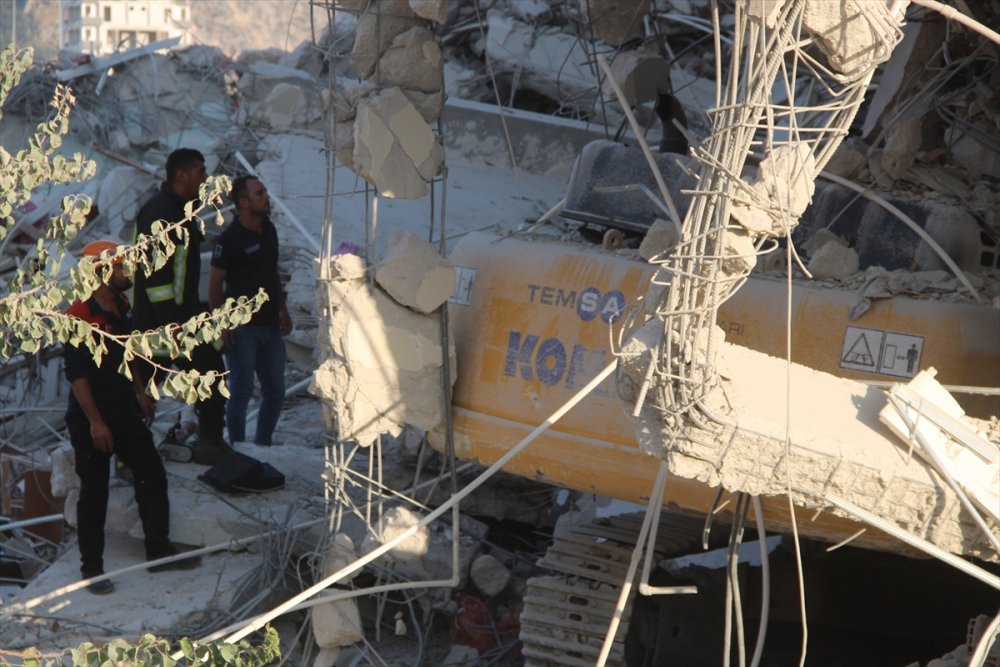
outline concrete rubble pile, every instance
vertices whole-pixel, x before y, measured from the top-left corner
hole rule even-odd
[[[427,243],[407,232],[396,232],[390,240],[390,250],[375,268],[369,268],[361,257],[345,253],[331,259],[329,294],[320,293],[319,309],[325,310],[329,328],[323,332],[319,363],[310,391],[324,400],[327,427],[342,440],[356,440],[367,447],[382,433],[399,435],[406,424],[427,431],[443,420],[442,368],[445,363],[439,309],[452,294],[456,282],[451,266]],[[449,336],[448,358],[452,384],[457,376],[454,345]]]

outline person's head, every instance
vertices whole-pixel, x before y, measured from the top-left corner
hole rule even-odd
[[[266,188],[260,180],[253,176],[245,175],[237,178],[233,181],[230,198],[242,218],[261,217],[270,214],[271,208],[270,198]]]
[[[191,148],[179,148],[172,152],[168,157],[166,165],[166,177],[168,183],[177,195],[187,202],[196,198],[201,185],[208,178],[205,166],[205,158],[201,152]]]
[[[103,240],[89,242],[81,251],[81,256],[94,258],[95,264],[99,270],[105,262],[111,262],[112,272],[105,285],[117,294],[123,292],[132,286],[132,280],[125,274],[121,257],[114,259],[109,258],[117,251],[118,244],[113,241]]]

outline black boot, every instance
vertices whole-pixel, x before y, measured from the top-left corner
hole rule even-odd
[[[205,465],[215,465],[235,450],[224,439],[223,433],[225,418],[225,403],[213,398],[197,405],[198,423],[198,441],[195,447],[194,457],[197,463]]]

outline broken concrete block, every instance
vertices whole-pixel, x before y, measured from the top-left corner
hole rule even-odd
[[[433,125],[438,118],[442,115],[445,96],[442,90],[432,93],[424,93],[417,90],[407,89],[402,91],[415,107],[422,117],[429,125]]]
[[[351,254],[344,254],[331,257],[330,262],[331,269],[330,273],[331,277],[349,280],[355,280],[364,278],[367,270],[367,265],[363,257]]]
[[[753,235],[746,231],[738,228],[731,228],[726,231],[724,243],[722,266],[722,271],[731,276],[737,276],[750,271],[756,264],[756,251]]]
[[[394,564],[395,570],[401,575],[412,580],[445,580],[453,575],[452,540],[451,524],[434,523],[419,530],[390,551],[387,556]],[[377,530],[378,538],[368,534],[361,549],[366,553],[390,541],[421,521],[422,516],[404,507],[393,507],[384,513]],[[460,581],[459,587],[463,586],[473,560],[481,549],[480,540],[460,534],[459,539],[459,558],[458,569]]]
[[[322,362],[314,374],[310,392],[324,399],[328,409],[327,418],[336,417],[340,436],[368,445],[381,433],[399,434],[405,424],[428,431],[443,419],[441,388],[441,368],[443,360],[440,318],[420,314],[399,304],[380,289],[362,280],[350,281],[333,281],[328,285],[329,303],[322,304],[321,311],[329,311],[329,325],[324,334],[330,341],[329,357]],[[449,351],[452,384],[457,377],[453,343]]]
[[[679,238],[675,225],[671,222],[658,217],[648,230],[639,247],[639,255],[647,261],[651,261],[654,257],[664,258],[666,253],[675,246]]]
[[[350,565],[357,560],[357,556],[352,539],[345,533],[338,533],[330,543],[324,556],[323,567],[323,576],[328,577],[340,570]],[[360,570],[341,578],[338,583],[345,583],[354,579]]]
[[[454,291],[456,282],[454,269],[451,263],[442,257],[431,244],[407,231],[397,231],[390,237],[389,246],[375,273],[375,280],[399,303],[424,313],[431,313],[447,301]]]
[[[413,11],[406,0],[371,0],[363,14],[359,17],[355,34],[355,41],[351,57],[351,63],[360,78],[368,79],[373,73],[379,58],[397,36],[410,29],[421,24],[421,20]]]
[[[813,38],[816,44],[827,57],[831,66],[842,73],[847,74],[869,67],[873,61],[878,62],[888,58],[892,43],[883,43],[878,36],[886,33],[882,25],[895,25],[896,21],[888,9],[895,4],[892,0],[844,0],[840,2],[806,2],[803,14],[803,27]]]
[[[844,141],[838,148],[823,168],[824,170],[847,179],[853,179],[859,176],[867,166],[868,159],[863,151],[849,141]]]
[[[256,108],[256,115],[263,116],[271,127],[278,130],[287,130],[304,122],[306,113],[306,99],[305,95],[300,87],[283,82],[279,82],[273,87],[265,100]]]
[[[377,73],[377,82],[380,87],[397,86],[403,89],[413,89],[426,93],[432,93],[440,91],[443,85],[443,60],[440,48],[434,35],[423,26],[415,26],[395,38],[379,60],[379,67]]]
[[[647,101],[656,100],[660,92],[667,92],[670,88],[670,66],[658,53],[644,49],[618,53],[610,63],[611,75],[620,86],[628,105],[635,106]],[[606,78],[602,85],[602,94],[609,99],[617,99],[611,84]]]
[[[448,16],[449,0],[409,0],[410,8],[420,17],[440,23],[446,23]]]
[[[363,639],[364,635],[356,599],[346,599],[323,603],[312,608],[312,627],[317,645],[323,648],[336,648],[350,645]]]
[[[437,174],[444,159],[444,150],[429,126],[399,88],[392,87],[376,95],[364,99],[359,103],[355,124],[353,161],[354,169],[364,178],[375,185],[383,195],[392,198],[417,199],[427,194],[427,182]]]
[[[487,597],[494,597],[504,590],[509,582],[511,573],[500,561],[490,554],[481,554],[472,563],[469,576],[478,589]]]
[[[886,173],[896,180],[901,179],[914,164],[917,153],[920,148],[922,140],[922,118],[914,118],[895,124],[891,129],[881,157],[881,164]]]
[[[778,18],[784,6],[784,2],[774,2],[771,0],[749,0],[746,6],[746,12],[748,17],[752,20],[767,27],[767,29],[772,30],[777,26]]]
[[[619,356],[620,364],[615,376],[615,380],[619,397],[629,406],[637,400],[639,391],[645,381],[647,369],[655,352],[663,337],[664,331],[663,321],[658,318],[652,317],[629,335],[623,345]]]
[[[848,243],[844,240],[826,228],[823,228],[816,231],[801,247],[809,257],[814,254],[825,245],[830,242],[838,243],[844,247],[848,247]]]
[[[644,14],[648,13],[650,4],[649,0],[580,0],[580,10],[581,16],[588,20],[597,36],[612,46],[620,46],[623,42],[643,37]]]
[[[844,278],[857,273],[859,266],[858,252],[835,241],[831,241],[822,246],[810,259],[807,268],[814,278],[819,279]]]

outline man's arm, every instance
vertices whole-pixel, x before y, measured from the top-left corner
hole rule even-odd
[[[89,382],[84,376],[71,381],[71,389],[78,403],[89,421],[91,437],[95,446],[99,451],[110,454],[114,451],[114,444],[111,430],[104,421],[96,405]]]
[[[210,308],[215,309],[223,305],[224,299],[224,284],[227,273],[225,269],[218,267],[213,264],[210,270],[208,290],[208,298]],[[222,332],[222,340],[224,345],[228,348],[232,343],[232,330],[226,330]]]

